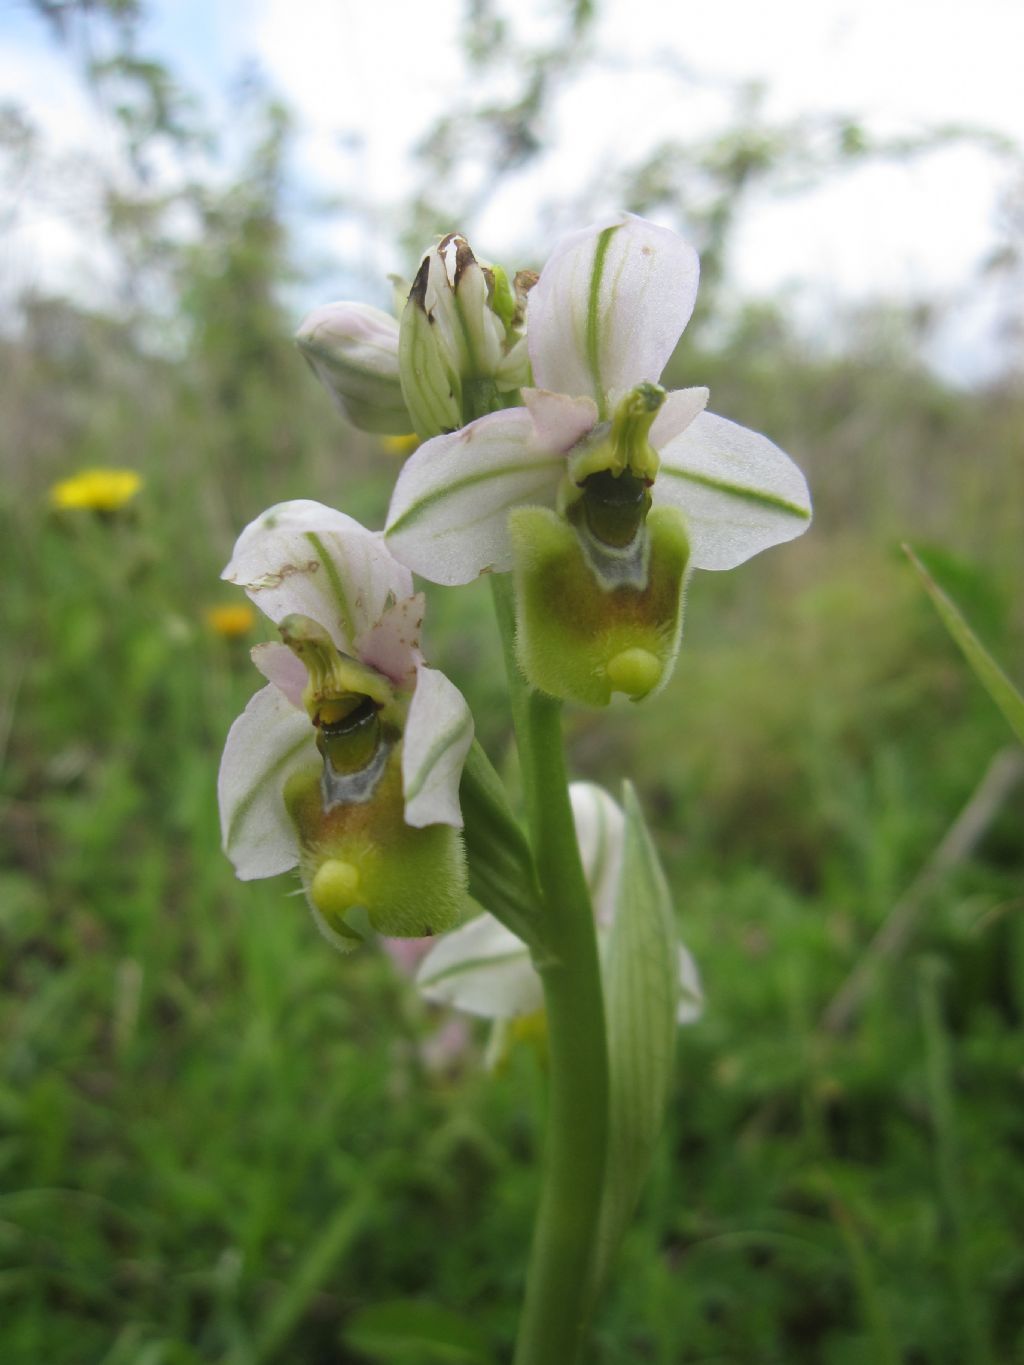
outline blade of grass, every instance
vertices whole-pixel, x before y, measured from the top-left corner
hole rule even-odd
[[[965,1359],[975,1365],[994,1365],[984,1299],[973,1282],[968,1245],[968,1211],[965,1199],[957,1131],[948,1033],[943,1015],[940,978],[943,965],[936,959],[927,959],[920,964],[918,979],[918,1002],[924,1046],[927,1092],[934,1136],[939,1199],[948,1235],[943,1238]]]
[[[981,642],[958,607],[937,583],[909,545],[904,544],[902,548],[921,579],[943,622],[977,677],[1001,711],[1020,741],[1024,744],[1024,697]]]
[[[273,1304],[256,1334],[252,1354],[253,1365],[270,1360],[296,1327],[309,1304],[364,1226],[371,1206],[370,1192],[362,1191],[341,1207],[298,1264],[294,1274]]]

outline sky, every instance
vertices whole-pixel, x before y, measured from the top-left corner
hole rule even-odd
[[[728,118],[734,81],[762,82],[764,117],[783,119],[832,111],[855,114],[880,132],[913,134],[936,124],[963,123],[990,129],[1024,144],[1024,102],[1020,95],[1020,54],[1024,49],[1024,4],[1019,0],[820,0],[722,0],[697,6],[684,0],[605,0],[595,41],[603,59],[559,101],[549,124],[547,153],[527,174],[511,179],[473,229],[478,251],[494,260],[537,240],[543,204],[571,198],[604,165],[612,165],[665,137],[710,133]],[[338,214],[308,211],[338,195],[357,193],[386,214],[417,181],[412,149],[425,128],[468,93],[458,39],[460,0],[151,0],[143,41],[231,127],[230,84],[245,64],[255,64],[295,113],[292,206],[296,232],[312,263],[309,306],[336,292],[335,282],[384,274],[400,265],[387,232],[356,237]],[[1009,180],[1007,164],[975,148],[960,145],[904,165],[872,165],[801,192],[755,202],[742,223],[730,261],[736,293],[789,300],[812,329],[837,308],[878,297],[941,299],[950,311],[931,358],[948,377],[969,383],[998,366],[1000,348],[992,326],[996,300],[977,283],[979,267],[997,240],[999,196]],[[105,267],[96,218],[74,174],[74,152],[114,157],[110,125],[74,77],[72,65],[24,3],[0,3],[0,97],[21,102],[65,161],[61,172],[23,196],[16,228],[9,212],[0,288],[14,281],[102,294]],[[506,0],[524,37],[555,32],[551,0]],[[666,71],[669,65],[696,73],[697,82],[681,82]]]

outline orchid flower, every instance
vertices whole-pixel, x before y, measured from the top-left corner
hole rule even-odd
[[[461,694],[442,673],[425,665],[419,646],[424,598],[413,592],[410,572],[390,555],[382,539],[347,516],[313,501],[291,501],[270,508],[243,531],[222,577],[243,587],[250,598],[278,627],[283,642],[258,645],[252,659],[268,682],[230,729],[221,765],[218,786],[224,847],[241,879],[268,877],[298,866],[312,911],[325,934],[339,947],[351,948],[362,936],[346,917],[361,906],[375,930],[398,937],[438,933],[462,919],[466,881],[458,791],[463,761],[473,738],[472,716]]]
[[[806,482],[793,462],[766,437],[706,411],[708,389],[690,388],[667,393],[656,384],[694,308],[698,276],[696,252],[675,233],[631,215],[619,213],[559,242],[527,298],[526,339],[535,387],[522,389],[523,405],[492,412],[456,431],[425,442],[403,467],[391,501],[385,535],[394,554],[430,582],[464,584],[482,573],[516,571],[519,659],[534,684],[556,695],[604,705],[617,690],[639,700],[665,682],[677,652],[681,629],[683,579],[691,568],[726,569],[805,530],[811,514]]]
[[[500,1019],[531,1015],[543,1009],[542,985],[526,945],[490,914],[484,913],[438,940],[421,962],[417,975],[418,988],[426,998],[481,1017]],[[569,791],[581,858],[593,905],[600,949],[608,942],[619,895],[625,833],[625,813],[607,792],[593,783],[571,783]],[[680,1025],[695,1021],[702,1013],[703,999],[697,965],[683,944],[678,945],[680,992],[677,1018]]]

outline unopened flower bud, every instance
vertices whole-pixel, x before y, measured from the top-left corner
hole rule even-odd
[[[308,363],[330,394],[343,416],[360,430],[387,435],[404,435],[412,431],[412,422],[403,397],[398,363],[399,329],[396,320],[377,308],[359,303],[332,303],[313,310],[305,317],[296,334],[297,344]]]
[[[517,391],[529,379],[529,360],[524,346],[520,345],[526,282],[517,276],[513,286],[501,269],[479,263],[464,237],[453,232],[423,257],[401,318],[399,353],[402,389],[415,429],[422,439],[455,430],[479,416],[517,401]]]

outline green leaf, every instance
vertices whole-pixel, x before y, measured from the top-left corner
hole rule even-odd
[[[961,650],[975,674],[1005,717],[1019,739],[1024,743],[1024,697],[981,642],[955,603],[940,587],[911,548],[905,544],[902,548],[922,580],[945,626]]]
[[[336,1212],[298,1261],[291,1275],[256,1332],[252,1357],[257,1363],[271,1360],[295,1329],[312,1300],[331,1275],[365,1225],[373,1201],[365,1190],[361,1194],[345,1202]]]
[[[594,1293],[599,1290],[637,1203],[661,1129],[672,1076],[679,984],[677,937],[669,888],[631,783],[623,784],[626,821],[623,867],[615,916],[604,963],[610,1075],[610,1119],[608,1163],[596,1260]]]
[[[491,1365],[492,1358],[482,1334],[474,1324],[457,1313],[434,1304],[413,1300],[397,1300],[366,1307],[352,1315],[346,1327],[345,1338],[348,1345],[372,1359],[390,1362],[409,1362],[413,1365]]]

